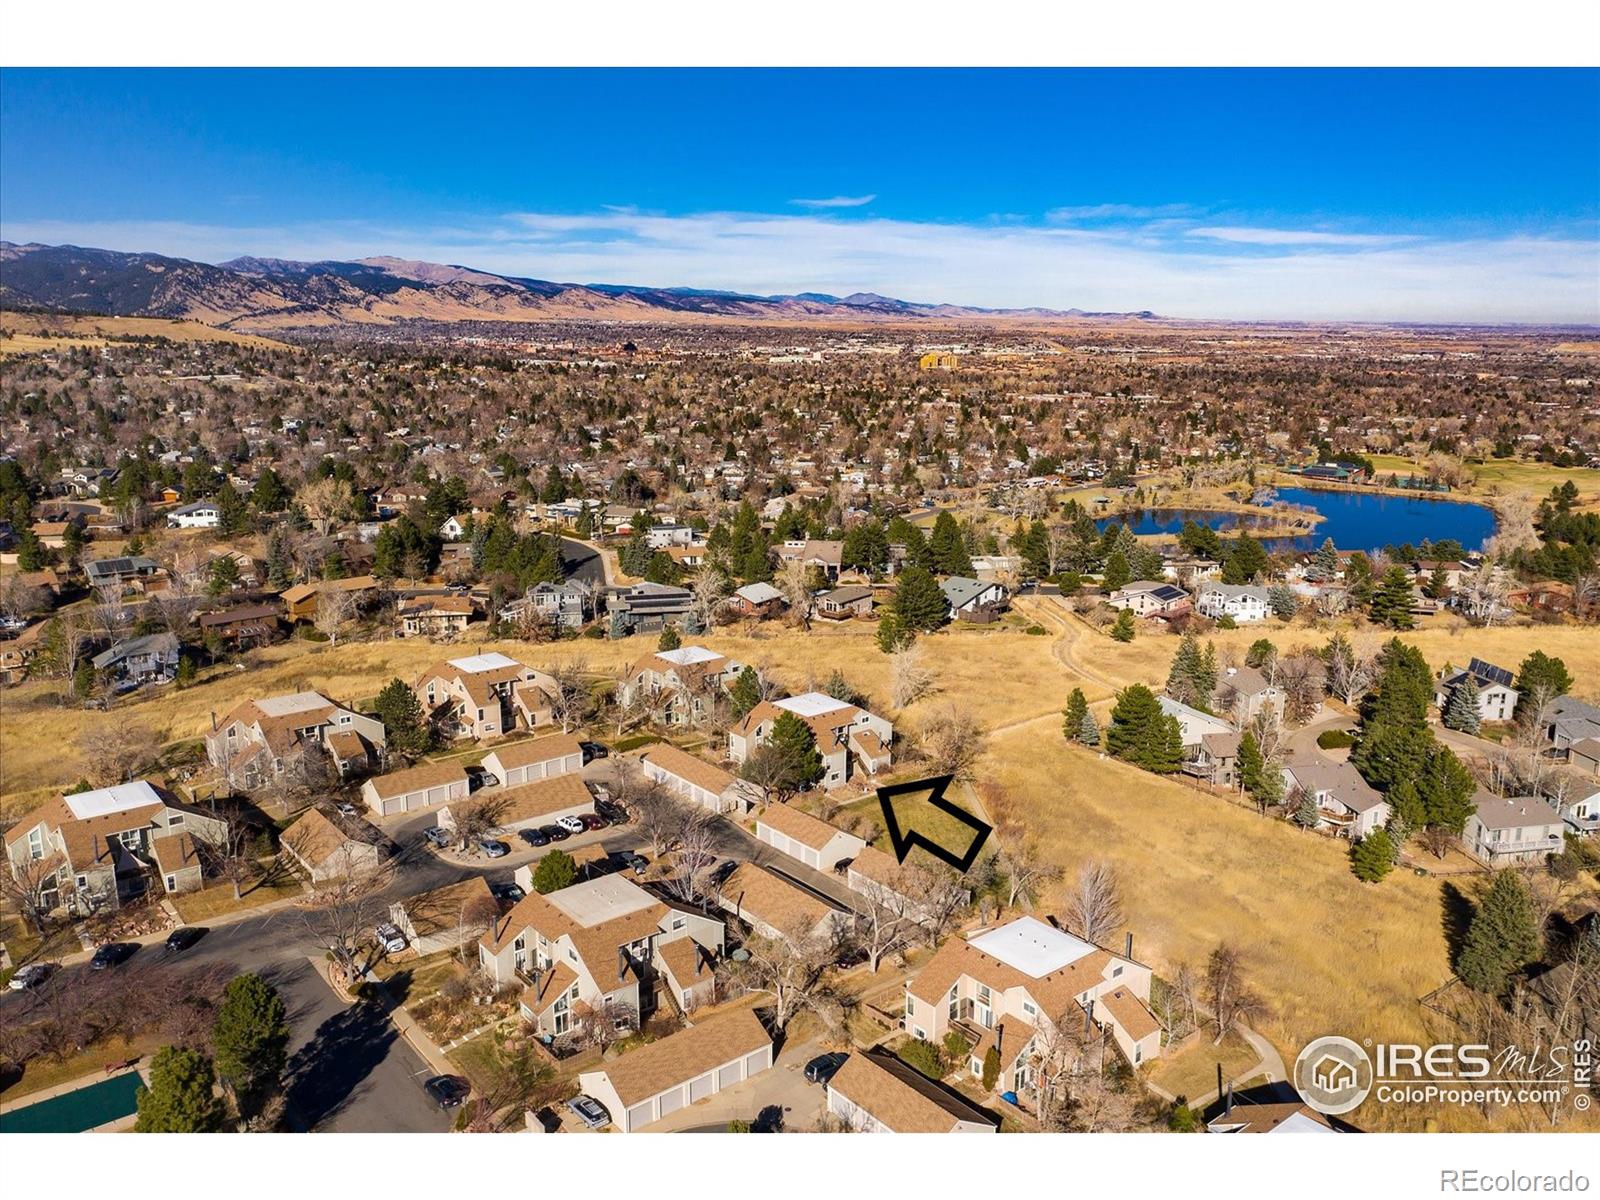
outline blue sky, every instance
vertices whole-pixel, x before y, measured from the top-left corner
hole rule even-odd
[[[158,252],[216,261],[241,253],[302,258],[398,254],[545,278],[780,292],[873,290],[917,300],[1157,311],[1178,316],[1600,322],[1600,71],[843,71],[75,71],[7,70],[0,77],[0,235]]]

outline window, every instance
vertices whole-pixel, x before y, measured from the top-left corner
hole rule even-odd
[[[693,996],[690,990],[685,989],[682,993],[681,1000],[681,1006],[687,1009],[693,1006]]]
[[[184,817],[180,814],[170,814],[168,821],[169,828],[179,826],[184,823]]]
[[[1037,1015],[1037,1008],[1030,1002],[1024,1001],[1021,1006],[1024,1014],[1031,1017]]]
[[[991,999],[991,994],[990,989],[987,985],[979,984],[977,991],[977,999],[979,1003],[986,1004],[990,1003]]]
[[[176,889],[176,880],[174,875],[167,875],[165,878],[165,887],[169,892]]]
[[[1112,973],[1113,978],[1119,977],[1123,973],[1123,968],[1120,964],[1113,968]]]
[[[119,834],[119,839],[124,847],[136,847],[140,845],[142,841],[142,831],[137,829],[124,831]]]
[[[31,859],[38,859],[43,857],[43,832],[41,827],[36,827],[28,833],[29,855]]]
[[[674,918],[671,927],[672,930],[678,930],[683,928],[686,923],[686,919],[681,916]]]

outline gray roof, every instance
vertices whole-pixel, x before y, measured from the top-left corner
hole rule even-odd
[[[1480,787],[1474,797],[1479,822],[1487,829],[1504,829],[1543,825],[1560,825],[1562,821],[1558,813],[1544,800],[1534,796],[1498,797]]]
[[[959,609],[971,603],[986,591],[998,587],[993,581],[981,581],[965,577],[953,576],[941,581],[940,586],[949,604],[954,608]]]
[[[776,600],[782,599],[782,593],[770,584],[758,581],[739,588],[734,594],[750,603],[755,604],[764,604]]]
[[[1323,791],[1355,812],[1366,812],[1384,803],[1383,797],[1366,782],[1350,762],[1337,762],[1319,756],[1287,763],[1285,767],[1303,791],[1314,795]]]
[[[152,654],[177,654],[179,646],[177,636],[169,631],[125,640],[118,642],[92,659],[93,666],[97,669],[103,669],[127,658]]]
[[[1258,669],[1247,666],[1240,666],[1233,668],[1226,668],[1218,677],[1217,692],[1229,687],[1243,696],[1252,696],[1264,692],[1273,686]]]
[[[123,556],[103,559],[91,560],[84,563],[84,571],[91,581],[99,577],[141,573],[153,573],[157,568],[157,564],[149,558],[134,556]]]
[[[1267,598],[1268,588],[1257,585],[1235,585],[1208,581],[1199,585],[1196,592],[1200,595],[1215,593],[1228,598],[1251,596],[1258,598],[1265,602]]]

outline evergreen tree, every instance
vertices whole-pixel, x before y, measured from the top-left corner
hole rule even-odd
[[[1180,702],[1193,706],[1199,695],[1196,684],[1197,675],[1201,668],[1201,656],[1198,639],[1192,632],[1186,632],[1181,639],[1170,666],[1165,688],[1167,695]]]
[[[1128,643],[1135,639],[1136,631],[1135,619],[1131,609],[1121,609],[1109,633],[1112,639],[1121,643]]]
[[[214,1095],[215,1077],[211,1061],[198,1051],[178,1046],[168,1046],[157,1052],[150,1064],[150,1086],[138,1088],[136,1095],[138,1115],[134,1130],[145,1133],[199,1133],[215,1131],[221,1122],[221,1109]]]
[[[1074,688],[1069,695],[1067,705],[1064,711],[1063,735],[1070,740],[1078,740],[1084,725],[1084,718],[1090,714],[1085,695],[1080,688]]]
[[[785,782],[795,790],[803,789],[822,777],[823,763],[811,730],[803,720],[785,709],[775,718],[766,744],[785,765]]]
[[[47,559],[46,549],[30,527],[23,525],[18,532],[18,569],[25,572],[39,571],[45,567]]]
[[[1305,829],[1312,829],[1316,827],[1321,818],[1314,796],[1309,793],[1302,793],[1294,815],[1294,820],[1296,824]]]
[[[729,691],[733,718],[740,721],[762,699],[759,678],[753,667],[746,665],[741,671]]]
[[[1546,655],[1543,651],[1534,650],[1521,663],[1515,683],[1518,694],[1518,715],[1523,716],[1530,705],[1547,703],[1556,696],[1568,694],[1574,682],[1562,658]]]
[[[80,701],[86,700],[92,695],[95,683],[95,673],[92,663],[89,658],[85,657],[79,659],[73,670],[73,693],[75,698]]]
[[[931,573],[924,568],[912,566],[901,572],[893,603],[894,611],[902,627],[914,631],[930,631],[939,628],[948,618],[949,605],[943,592]]]
[[[290,498],[288,490],[275,470],[269,466],[263,469],[251,493],[250,500],[259,513],[269,514],[281,512],[287,507]]]
[[[399,678],[393,678],[380,692],[374,703],[374,711],[385,727],[387,747],[405,754],[419,754],[426,750],[431,740],[421,705],[413,689]]]
[[[1412,599],[1412,589],[1409,577],[1404,567],[1396,564],[1386,570],[1373,593],[1369,612],[1372,622],[1394,629],[1411,629],[1414,623],[1411,611]]]
[[[578,881],[578,869],[572,856],[559,849],[554,849],[543,855],[533,873],[531,881],[534,890],[543,896],[571,886]]]
[[[1353,873],[1364,882],[1378,882],[1393,869],[1395,858],[1395,848],[1386,829],[1379,827],[1362,839],[1352,848],[1351,856]]]
[[[886,654],[892,654],[914,640],[915,635],[914,631],[906,629],[892,606],[886,606],[881,612],[875,637],[876,643],[881,651]]]
[[[971,577],[973,569],[958,523],[949,511],[941,511],[936,519],[929,544],[938,571],[943,574]]]
[[[991,1045],[986,1051],[982,1061],[981,1080],[984,1090],[993,1091],[998,1082],[1001,1069],[1001,1061],[999,1051],[995,1046]]]
[[[1285,796],[1285,784],[1280,763],[1273,759],[1267,759],[1261,768],[1256,788],[1252,794],[1259,808],[1263,813],[1282,804]]]
[[[1270,560],[1259,542],[1246,533],[1242,533],[1228,546],[1223,562],[1222,583],[1240,585],[1252,583],[1259,575],[1263,575],[1270,569]]]
[[[1513,870],[1503,870],[1496,873],[1493,883],[1473,916],[1456,965],[1456,974],[1473,989],[1490,995],[1502,995],[1507,989],[1511,976],[1536,959],[1542,953],[1542,939],[1529,893],[1519,874]]]
[[[197,668],[194,658],[189,655],[181,655],[176,669],[175,678],[176,685],[181,689],[189,687],[194,683],[197,673]]]
[[[1241,737],[1237,753],[1236,766],[1236,773],[1242,791],[1254,797],[1258,795],[1263,775],[1264,761],[1258,741],[1253,732],[1246,730]]]
[[[1477,699],[1477,689],[1470,676],[1464,676],[1451,685],[1441,717],[1442,722],[1448,729],[1476,735],[1481,725]]]
[[[1364,552],[1355,551],[1347,561],[1345,568],[1345,583],[1352,605],[1359,608],[1367,605],[1371,602],[1374,586],[1372,561]]]
[[[1077,741],[1086,746],[1092,747],[1100,745],[1100,729],[1092,713],[1086,710],[1081,719],[1076,737]]]
[[[1337,578],[1339,574],[1339,562],[1335,544],[1331,538],[1325,538],[1313,556],[1308,568],[1308,576],[1316,582],[1327,582]]]
[[[290,586],[294,572],[289,529],[280,523],[274,527],[267,541],[267,581],[270,588],[280,591]]]
[[[1125,586],[1132,578],[1130,565],[1127,558],[1119,549],[1108,555],[1102,575],[1102,587],[1108,594]]]
[[[240,573],[237,561],[229,554],[223,554],[212,560],[209,568],[207,590],[211,596],[220,596],[235,589],[240,583]]]
[[[1106,746],[1112,755],[1156,773],[1172,773],[1179,769],[1182,759],[1181,733],[1176,719],[1163,714],[1158,698],[1144,684],[1132,684],[1119,693],[1106,732]]]
[[[1296,614],[1299,607],[1299,601],[1291,589],[1283,584],[1274,584],[1267,589],[1267,604],[1273,615],[1284,621],[1290,621]]]
[[[1257,669],[1262,669],[1277,657],[1277,650],[1273,642],[1266,638],[1260,638],[1251,644],[1245,655],[1245,665]]]
[[[1433,742],[1415,786],[1420,799],[1424,824],[1459,835],[1476,807],[1473,799],[1478,785],[1471,772],[1450,749]]]
[[[239,1098],[240,1109],[246,1116],[257,1110],[261,1102],[280,1087],[286,1063],[289,1034],[286,1007],[278,991],[258,975],[247,973],[236,976],[225,988],[212,1033],[217,1077]]]
[[[682,645],[682,640],[675,626],[669,624],[663,626],[658,639],[658,651],[670,651],[679,649]]]

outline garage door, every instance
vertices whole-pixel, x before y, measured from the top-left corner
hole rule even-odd
[[[679,1087],[661,1095],[659,1099],[659,1107],[662,1118],[683,1107],[683,1088]]]
[[[748,1055],[745,1060],[745,1072],[747,1078],[765,1069],[768,1065],[770,1049],[766,1049]]]
[[[708,1074],[692,1081],[690,1085],[690,1104],[710,1096],[714,1090],[714,1074]]]
[[[628,1131],[636,1130],[650,1123],[653,1118],[652,1105],[649,1101],[628,1109],[626,1118]]]
[[[741,1081],[740,1063],[735,1062],[722,1067],[718,1073],[718,1086],[719,1090],[730,1087]]]

